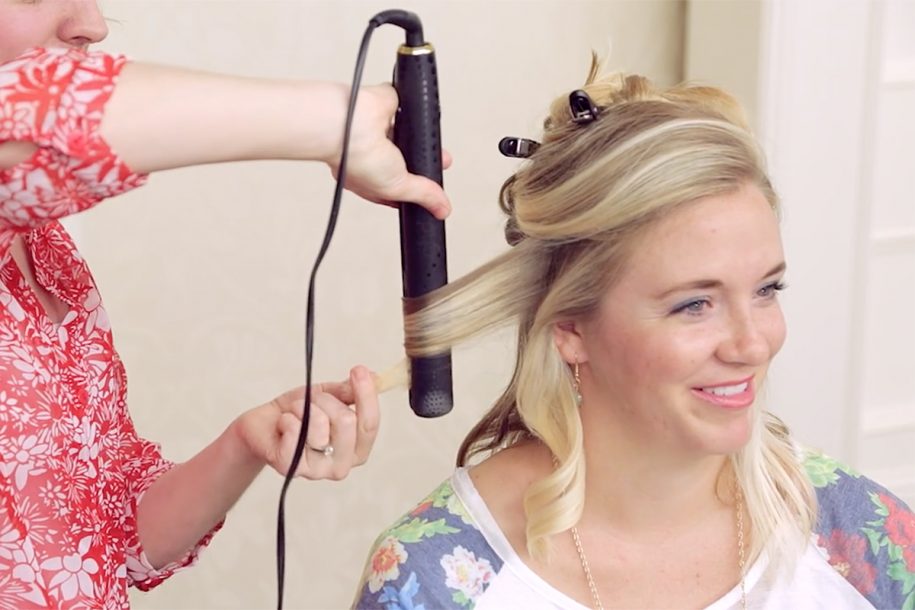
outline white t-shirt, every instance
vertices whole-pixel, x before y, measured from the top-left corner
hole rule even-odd
[[[546,582],[521,561],[476,490],[466,469],[460,469],[379,537],[371,551],[353,607],[392,610],[492,609],[555,610],[588,610]],[[903,502],[872,481],[823,455],[809,454],[804,457],[804,466],[818,497],[817,524],[811,540],[790,579],[776,577],[767,568],[765,554],[750,567],[744,580],[749,608],[772,610],[800,609],[859,610],[915,608],[915,515]],[[707,610],[739,610],[742,606],[739,585],[709,606]]]
[[[451,478],[451,485],[455,493],[474,520],[481,534],[504,562],[487,589],[476,599],[475,610],[503,610],[510,608],[533,610],[590,610],[554,588],[523,563],[501,530],[474,486],[466,469],[458,469]],[[874,610],[874,606],[853,587],[829,564],[822,551],[812,543],[798,563],[794,577],[790,583],[782,579],[775,583],[769,582],[762,578],[767,562],[764,556],[759,558],[748,571],[744,580],[748,608],[763,610],[815,609],[832,610]],[[707,607],[706,610],[736,610],[742,608],[740,585]]]

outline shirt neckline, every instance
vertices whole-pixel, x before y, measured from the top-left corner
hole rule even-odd
[[[589,608],[576,601],[547,582],[523,562],[508,540],[473,483],[469,473],[469,467],[457,467],[451,478],[451,484],[454,491],[474,520],[486,541],[509,568],[528,586],[544,597],[562,608],[572,610],[590,610]],[[763,551],[746,573],[744,580],[745,591],[748,597],[753,588],[758,584],[768,564],[768,559]],[[724,610],[740,606],[741,587],[739,582],[735,587],[707,606],[703,610]]]

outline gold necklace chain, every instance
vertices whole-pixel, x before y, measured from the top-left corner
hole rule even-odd
[[[587,582],[594,604],[595,610],[604,610],[596,585],[591,572],[589,563],[582,547],[577,527],[573,525],[571,532],[573,539]]]
[[[743,497],[740,485],[735,485],[735,505],[737,528],[738,566],[741,577],[740,582],[742,610],[747,610],[747,603],[745,581],[744,577],[746,564],[745,547],[743,510]]]
[[[748,606],[747,602],[744,572],[746,562],[743,514],[743,497],[739,485],[735,492],[735,507],[737,530],[738,564],[740,575],[741,606],[743,610],[747,610]],[[571,532],[575,546],[594,604],[595,610],[604,610],[590,567],[588,560],[583,549],[577,527],[573,525]]]

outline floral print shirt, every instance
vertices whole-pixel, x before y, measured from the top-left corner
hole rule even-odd
[[[391,610],[492,609],[523,608],[527,610],[555,609],[586,610],[583,606],[543,581],[519,559],[474,487],[467,470],[462,468],[378,538],[369,556],[357,594],[354,608]],[[861,610],[915,608],[915,515],[903,502],[872,481],[829,458],[810,453],[804,464],[818,496],[818,523],[807,550],[798,563],[792,579],[777,579],[768,571],[765,554],[746,572],[745,583],[748,606],[755,609],[815,608]],[[729,610],[742,607],[739,585],[711,605],[706,610]]]
[[[0,610],[34,608],[127,608],[127,585],[148,589],[195,560],[197,548],[177,563],[156,570],[146,561],[136,527],[136,509],[143,492],[172,465],[161,457],[158,446],[138,437],[126,408],[126,372],[114,348],[109,322],[89,269],[58,219],[142,184],[146,177],[136,174],[116,157],[98,133],[104,105],[125,62],[123,57],[78,51],[35,49],[0,67],[0,141],[27,141],[40,147],[30,159],[0,173]],[[9,253],[14,236],[22,235],[33,262],[35,279],[68,307],[64,318],[57,324],[49,318]]]

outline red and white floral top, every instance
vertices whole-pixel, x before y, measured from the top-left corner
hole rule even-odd
[[[109,322],[90,271],[58,219],[143,184],[145,177],[132,172],[110,149],[97,132],[104,108],[125,61],[124,57],[78,51],[35,49],[0,67],[0,141],[32,141],[41,148],[29,159],[0,173],[0,609],[45,608],[128,608],[127,585],[148,589],[195,560],[199,545],[181,561],[157,570],[148,563],[140,545],[136,523],[136,508],[143,493],[171,464],[163,459],[158,446],[138,437],[126,407],[126,373],[115,349]],[[59,325],[51,321],[10,255],[10,244],[16,234],[22,234],[33,261],[36,280],[69,307]]]

